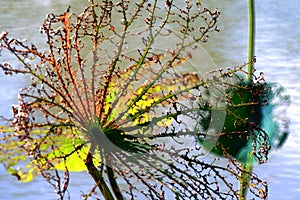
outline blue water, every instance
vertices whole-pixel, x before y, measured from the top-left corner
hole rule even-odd
[[[264,71],[267,79],[285,86],[292,99],[292,103],[287,113],[291,123],[291,135],[283,148],[277,151],[273,152],[271,159],[267,164],[257,167],[258,173],[266,177],[269,183],[270,199],[298,199],[300,195],[300,155],[298,151],[300,147],[300,125],[299,121],[300,107],[300,83],[299,79],[300,75],[300,18],[299,14],[300,2],[296,0],[288,1],[271,1],[263,1],[262,6],[257,9],[258,13],[257,48],[257,56],[259,60],[257,67]]]
[[[287,112],[290,122],[291,134],[283,148],[273,151],[267,164],[255,166],[254,171],[264,180],[268,180],[269,190],[269,200],[277,200],[298,199],[300,195],[300,155],[298,151],[300,147],[299,123],[300,103],[300,83],[299,79],[300,75],[300,0],[265,0],[256,2],[257,20],[256,54],[257,58],[256,69],[263,72],[267,81],[279,83],[285,87],[292,98],[292,102]],[[245,62],[247,58],[247,1],[227,1],[210,1],[210,8],[218,7],[222,13],[220,21],[221,32],[213,36],[208,45],[205,46],[217,65],[221,67],[233,66]],[[51,12],[62,13],[70,3],[78,11],[81,4],[76,1],[48,0],[43,1],[33,0],[22,1],[0,0],[0,31],[9,30],[13,36],[27,39],[41,45],[44,38],[38,31],[46,13]],[[29,183],[21,183],[6,173],[0,165],[0,199],[18,199],[22,200],[41,199],[56,199],[57,197],[53,192],[51,187],[40,177]],[[0,114],[9,117],[11,104],[16,102],[18,89],[26,84],[26,78],[19,78],[13,79],[6,77],[0,71]],[[89,192],[91,181],[86,173],[79,173],[72,176],[70,191],[72,199],[79,199],[81,192]]]

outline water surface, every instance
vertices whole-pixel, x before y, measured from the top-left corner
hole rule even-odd
[[[253,169],[263,179],[268,181],[269,187],[269,200],[299,199],[300,193],[300,155],[298,151],[300,147],[300,137],[299,133],[300,127],[299,119],[300,107],[300,96],[298,90],[300,90],[300,14],[300,0],[265,0],[256,2],[257,17],[256,50],[257,61],[256,65],[257,71],[263,71],[267,81],[279,83],[287,88],[287,92],[291,95],[292,103],[287,113],[291,123],[291,134],[283,148],[272,152],[270,159],[267,164],[257,166]],[[226,1],[210,1],[210,8],[218,7],[222,13],[220,23],[221,32],[213,35],[209,43],[204,46],[219,67],[230,67],[243,63],[247,60],[247,1],[228,0]],[[20,0],[0,0],[0,31],[8,30],[12,36],[25,39],[43,47],[44,36],[39,33],[39,27],[48,12],[61,13],[71,4],[73,11],[79,11],[82,4],[77,1],[47,0],[43,1],[33,0],[24,1]],[[29,183],[20,183],[13,177],[7,174],[1,165],[0,170],[0,199],[18,199],[22,200],[41,199],[57,199],[51,187],[40,177]],[[5,76],[0,71],[0,113],[8,118],[11,114],[10,110],[12,102],[16,104],[18,89],[27,84],[27,79],[17,77],[13,79]],[[71,176],[73,182],[70,188],[71,198],[78,199],[82,191],[87,192],[90,188],[91,181],[86,173],[79,173]],[[8,55],[5,60],[15,63]]]

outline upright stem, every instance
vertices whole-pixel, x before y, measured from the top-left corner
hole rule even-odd
[[[92,153],[88,153],[85,163],[89,173],[93,178],[95,182],[98,186],[98,187],[102,194],[105,200],[114,200],[114,198],[102,175],[99,171],[95,166],[93,162],[93,158],[91,154]]]
[[[253,65],[252,61],[253,59],[255,47],[255,4],[254,0],[248,0],[248,63],[249,61],[248,70],[248,80],[251,81],[252,81]]]
[[[117,182],[116,181],[116,180],[113,170],[110,166],[106,166],[107,170],[107,173],[111,187],[114,193],[117,200],[124,200],[121,190],[120,190]]]
[[[246,163],[242,163],[241,170],[241,174],[239,182],[239,200],[246,200],[246,196],[248,188],[250,178],[253,167],[252,160],[252,152],[249,152],[248,155],[248,162]]]
[[[255,46],[255,4],[254,0],[248,0],[248,64],[249,62],[248,69],[248,76],[247,78],[249,82],[252,82],[253,66],[253,62],[252,62],[254,54]],[[242,166],[239,189],[239,199],[242,200],[246,200],[246,196],[248,188],[250,177],[250,175],[252,171],[253,166],[252,159],[252,152],[249,152],[247,162],[241,164]]]

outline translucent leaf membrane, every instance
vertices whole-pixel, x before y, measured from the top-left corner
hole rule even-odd
[[[3,145],[0,159],[10,173],[27,182],[40,173],[53,187],[62,200],[69,185],[69,171],[78,171],[87,170],[96,183],[85,197],[91,197],[97,187],[104,199],[139,199],[143,198],[156,199],[237,199],[241,167],[228,155],[223,155],[228,159],[228,163],[222,164],[216,159],[207,159],[207,154],[194,137],[204,138],[208,136],[207,126],[212,120],[208,120],[212,110],[218,108],[222,115],[227,111],[230,117],[225,120],[227,130],[233,131],[236,127],[231,127],[236,115],[245,110],[246,114],[237,118],[244,119],[253,109],[243,109],[242,105],[254,103],[241,97],[243,92],[235,93],[230,91],[230,87],[238,89],[243,87],[233,82],[237,72],[244,72],[245,64],[226,71],[216,70],[206,73],[197,70],[208,64],[201,53],[199,42],[207,42],[209,33],[219,30],[216,25],[219,14],[218,10],[212,11],[195,5],[195,2],[150,2],[142,1],[123,1],[116,3],[105,1],[98,4],[93,1],[78,15],[71,13],[69,9],[61,15],[48,14],[41,28],[47,39],[48,51],[40,51],[32,44],[9,38],[6,32],[0,34],[1,48],[11,52],[21,63],[21,67],[13,66],[7,63],[0,64],[3,71],[8,74],[23,74],[32,76],[31,86],[21,88],[18,105],[13,105],[13,114],[12,125],[1,128]],[[265,199],[267,187],[255,174],[251,174],[250,189],[253,195]],[[266,139],[263,134],[257,143],[264,147]],[[254,132],[260,129],[251,122],[249,128]],[[195,57],[199,57],[197,67],[190,65]],[[222,106],[213,106],[212,99],[218,101]],[[256,138],[249,133],[245,140]],[[265,157],[261,152],[259,147],[257,153]],[[214,151],[220,151],[218,144]],[[224,105],[224,101],[228,104],[228,110]],[[222,119],[215,115],[212,119]],[[219,133],[218,137],[225,138]],[[200,52],[196,56],[193,52]]]

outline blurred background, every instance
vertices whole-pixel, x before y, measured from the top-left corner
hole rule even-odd
[[[287,93],[291,96],[292,102],[286,114],[290,120],[290,129],[291,133],[283,148],[272,152],[268,162],[254,167],[254,172],[258,174],[263,180],[267,180],[269,187],[269,200],[278,200],[298,199],[300,195],[300,155],[298,151],[300,147],[300,122],[299,118],[300,110],[300,17],[300,0],[265,0],[256,2],[256,46],[255,55],[257,59],[255,66],[258,72],[264,72],[266,81],[278,83],[287,89]],[[222,12],[219,21],[220,33],[213,33],[208,43],[203,45],[218,67],[225,68],[239,65],[247,61],[247,35],[248,31],[247,18],[247,1],[233,0],[222,1],[218,0],[202,0],[202,3],[211,9],[217,8]],[[38,31],[47,13],[62,14],[70,4],[72,12],[79,14],[88,1],[68,0],[46,0],[42,1],[36,0],[0,0],[0,32],[9,31],[10,37],[24,39],[35,44],[42,49],[46,47],[44,36]],[[15,177],[11,176],[0,165],[0,199],[30,200],[42,198],[48,200],[57,198],[51,186],[40,177],[29,183],[19,183]],[[0,115],[11,118],[11,105],[17,102],[17,95],[20,88],[28,84],[29,78],[16,76],[12,78],[6,76],[0,70]],[[71,184],[69,190],[72,199],[78,199],[82,192],[87,193],[91,187],[92,181],[86,173],[71,174]],[[0,58],[0,62],[5,61],[12,63],[17,63],[11,55],[2,54]]]

